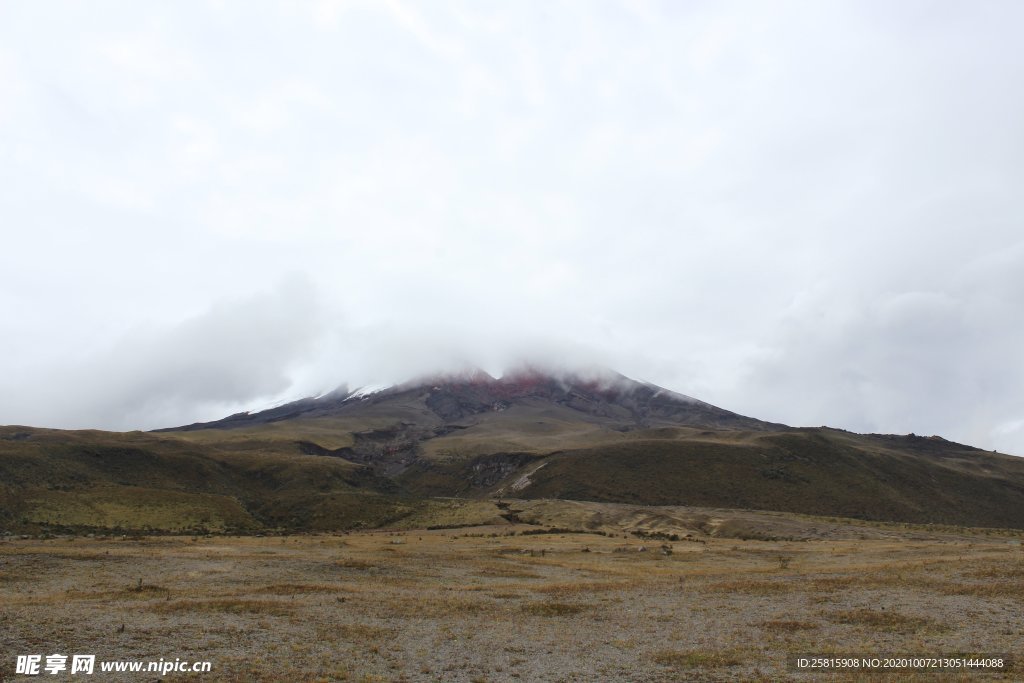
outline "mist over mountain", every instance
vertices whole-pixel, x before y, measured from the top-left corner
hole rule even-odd
[[[193,509],[251,526],[308,528],[379,522],[424,497],[546,496],[650,504],[703,504],[902,520],[1021,524],[1019,461],[990,450],[1024,453],[1024,278],[1022,133],[1020,4],[674,4],[387,4],[164,5],[103,13],[84,5],[0,4],[0,149],[0,224],[8,228],[0,260],[0,423],[3,429],[0,490],[16,524],[105,524],[109,500],[164,498],[177,524]]]
[[[346,385],[318,397],[309,397],[257,412],[244,412],[214,422],[193,424],[180,429],[226,428],[256,425],[291,419],[357,415],[412,398],[419,400],[441,422],[475,419],[480,416],[529,405],[548,404],[574,411],[584,420],[609,422],[622,431],[663,424],[670,425],[756,429],[780,428],[784,426],[744,417],[688,396],[671,391],[650,383],[637,381],[605,368],[595,367],[579,370],[563,370],[526,366],[509,371],[496,378],[481,369],[473,368],[424,376],[390,387],[361,387],[350,391]]]
[[[937,433],[990,449],[1024,453],[1024,314],[1024,243],[1021,239],[1024,97],[1016,86],[1024,61],[1016,29],[1024,20],[1022,3],[595,3],[586,5],[442,3],[176,3],[97,12],[84,3],[0,4],[0,176],[0,219],[7,245],[0,253],[0,422],[64,428],[145,429],[200,421],[329,390],[340,382],[397,384],[423,371],[468,361],[491,371],[518,357],[593,361],[759,419],[790,424],[829,424],[855,431]]]

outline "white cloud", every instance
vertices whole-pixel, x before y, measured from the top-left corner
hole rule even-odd
[[[109,346],[73,359],[56,359],[49,363],[24,366],[8,375],[9,388],[0,400],[0,408],[10,422],[84,428],[101,424],[109,428],[125,429],[165,427],[211,411],[235,410],[251,402],[280,394],[290,389],[294,367],[309,357],[325,330],[318,294],[301,278],[292,278],[271,291],[262,291],[244,300],[218,302],[207,311],[173,325],[141,325],[113,339]]]
[[[18,4],[0,6],[0,231],[0,302],[0,375],[48,388],[74,371],[83,396],[101,396],[88,411],[29,390],[0,408],[0,423],[31,417],[41,423],[123,427],[211,417],[232,405],[337,383],[400,380],[400,373],[468,358],[495,365],[535,349],[547,358],[582,356],[735,410],[783,422],[942,435],[1024,454],[1019,421],[1024,249],[1020,240],[1024,101],[1016,85],[1024,61],[1016,34],[1024,6],[1009,1],[974,5],[827,3],[376,3],[312,3]],[[306,337],[261,345],[269,373],[243,382],[247,366],[215,352],[221,336],[192,328],[215,329],[220,315],[253,336],[274,340],[283,319]],[[222,302],[245,302],[299,271],[317,305],[278,307],[266,318],[248,303],[241,321]],[[143,364],[162,354],[177,374],[138,372],[101,383],[115,355]],[[226,363],[222,395],[201,379],[194,353]]]

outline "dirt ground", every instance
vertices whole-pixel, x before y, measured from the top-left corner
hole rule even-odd
[[[1018,654],[1024,633],[1024,557],[1018,537],[989,535],[780,541],[708,538],[671,542],[615,534],[535,533],[538,527],[514,526],[271,537],[195,537],[0,539],[0,680],[159,680],[155,674],[15,675],[16,654],[94,653],[98,660],[209,660],[213,671],[205,674],[169,674],[164,680],[255,681],[532,681],[1022,680],[1024,667],[997,673],[856,674],[795,673],[786,665],[789,654],[907,655]]]

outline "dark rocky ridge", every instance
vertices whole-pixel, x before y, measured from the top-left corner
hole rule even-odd
[[[621,432],[662,427],[694,427],[717,430],[775,431],[789,429],[784,425],[761,422],[645,382],[636,381],[607,370],[589,374],[522,371],[495,378],[479,370],[465,373],[424,378],[368,394],[340,389],[320,398],[307,398],[255,413],[239,413],[217,421],[158,431],[237,430],[296,419],[346,418],[355,419],[371,415],[393,416],[391,426],[352,432],[353,445],[328,449],[311,438],[296,442],[301,453],[339,458],[372,468],[377,475],[397,477],[412,468],[412,472],[438,474],[438,465],[423,459],[422,443],[488,421],[501,421],[504,412],[517,407],[566,409],[570,420],[601,425],[610,431]],[[493,458],[475,462],[467,469],[459,468],[457,477],[466,479],[472,489],[492,486],[525,462],[500,452]],[[420,409],[415,419],[405,419],[409,405]]]
[[[459,429],[458,421],[485,413],[502,411],[527,401],[540,401],[566,407],[585,415],[615,424],[622,429],[669,425],[718,429],[739,429],[759,431],[786,429],[785,425],[766,422],[734,413],[648,383],[637,381],[609,371],[589,375],[530,371],[523,371],[495,378],[481,371],[457,375],[445,375],[417,380],[365,395],[342,388],[320,398],[306,398],[260,412],[235,414],[220,420],[158,430],[160,432],[239,428],[298,418],[313,418],[331,416],[355,416],[373,407],[411,397],[422,398],[424,406],[445,425]]]

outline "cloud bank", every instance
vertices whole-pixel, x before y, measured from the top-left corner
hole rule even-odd
[[[160,5],[7,3],[0,8],[0,199],[0,422],[66,427],[149,428],[209,418],[341,384],[386,382],[465,361],[494,369],[532,355],[550,362],[603,364],[739,412],[796,425],[823,423],[856,430],[932,434],[1024,455],[1024,231],[1024,135],[1023,54],[1016,33],[1024,7],[1008,0],[969,5],[926,2],[633,3],[191,2]]]

